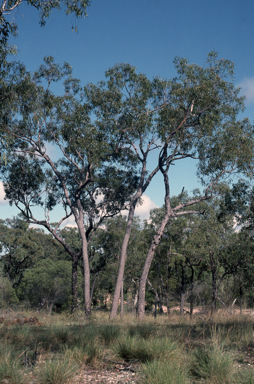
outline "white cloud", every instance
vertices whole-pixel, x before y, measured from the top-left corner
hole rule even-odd
[[[69,218],[62,223],[61,228],[66,227],[66,226],[69,227],[77,227],[77,225],[75,221],[75,219],[73,215],[72,214]]]
[[[254,76],[253,77],[247,78],[246,78],[241,82],[237,85],[241,88],[241,95],[242,95],[246,97],[246,102],[249,104],[254,102]]]
[[[149,219],[150,210],[156,208],[158,208],[156,204],[152,201],[148,195],[144,194],[142,197],[142,201],[143,201],[142,205],[138,205],[135,211],[135,214],[140,217],[141,220]]]
[[[3,204],[8,204],[8,200],[4,200],[5,194],[3,184],[4,183],[0,181],[0,203]]]

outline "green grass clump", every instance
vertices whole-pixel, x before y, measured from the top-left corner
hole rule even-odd
[[[247,369],[242,372],[241,373],[239,376],[239,382],[242,384],[254,384],[254,369],[252,368],[248,369]]]
[[[126,361],[138,360],[140,362],[146,362],[151,361],[156,359],[160,359],[164,360],[180,353],[180,349],[177,343],[167,338],[162,339],[152,338],[146,340],[136,337],[127,337],[119,341],[116,347],[116,351],[118,355]]]
[[[108,346],[112,343],[120,336],[121,332],[121,330],[119,326],[115,325],[107,324],[109,325],[100,326],[98,330],[100,337],[105,344],[107,346]]]
[[[185,365],[181,365],[170,362],[164,362],[156,360],[142,365],[141,372],[142,379],[142,383],[147,384],[185,384],[189,383],[187,376],[188,371]]]
[[[215,344],[209,347],[198,348],[194,351],[193,358],[190,371],[193,376],[199,379],[205,380],[211,384],[231,384],[235,382],[235,374],[234,363],[231,355],[223,350],[223,348],[217,344]]]
[[[101,346],[99,342],[97,343],[90,343],[74,348],[73,353],[73,358],[79,363],[83,363],[88,364],[96,368],[100,363],[103,359],[104,353],[103,347]]]
[[[1,350],[0,367],[0,383],[19,384],[25,383],[24,382],[24,378],[22,370],[22,367],[19,361],[18,357],[14,357],[10,351],[9,352]]]
[[[154,324],[148,323],[141,323],[143,324],[134,325],[130,326],[128,332],[131,337],[138,336],[144,339],[148,339],[149,338],[156,333],[156,328]]]
[[[54,360],[50,360],[44,363],[38,371],[38,384],[65,384],[69,383],[72,379],[78,372],[79,366],[72,357],[69,353],[65,353],[62,359]]]

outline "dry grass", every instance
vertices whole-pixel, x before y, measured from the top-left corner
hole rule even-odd
[[[0,315],[7,320],[0,324],[0,383],[15,383],[52,384],[75,382],[81,383],[92,382],[92,376],[99,382],[100,372],[109,380],[112,375],[112,383],[121,383],[122,378],[130,383],[164,384],[196,384],[200,383],[219,384],[231,383],[238,384],[254,384],[254,355],[253,316],[236,314],[232,315],[222,311],[213,315],[212,319],[207,316],[203,321],[197,315],[190,319],[188,315],[181,317],[175,311],[169,319],[166,315],[158,315],[156,319],[149,314],[143,323],[139,322],[133,314],[127,314],[123,319],[119,317],[109,322],[109,313],[95,312],[89,320],[80,311],[73,315],[63,314],[49,316],[44,313],[35,313],[31,311],[9,311]],[[38,316],[38,323],[15,322],[15,319],[33,318]]]

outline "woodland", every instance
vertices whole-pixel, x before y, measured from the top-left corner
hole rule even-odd
[[[107,70],[104,79],[96,83],[84,84],[73,76],[73,70],[69,63],[57,64],[52,56],[47,56],[35,72],[30,72],[22,62],[15,59],[16,48],[9,44],[10,37],[16,35],[19,27],[9,15],[22,4],[23,0],[3,0],[0,9],[0,176],[6,198],[10,205],[10,218],[0,220],[0,384],[134,383],[151,384],[254,384],[254,352],[253,329],[254,294],[253,276],[254,270],[254,205],[253,182],[254,138],[253,125],[248,118],[241,118],[245,100],[234,83],[234,64],[211,50],[202,66],[191,63],[185,58],[176,57],[173,63],[176,76],[167,80],[156,75],[150,78],[128,63],[117,64]],[[54,8],[78,18],[85,17],[90,1],[53,1],[27,0],[27,5],[37,9],[42,27]],[[170,193],[175,182],[170,173],[174,166],[188,160],[198,165],[196,176],[202,187],[189,192],[185,188],[186,173],[180,171],[178,177],[183,187],[181,193],[175,196]],[[153,184],[158,176],[163,180],[163,207],[151,209],[148,220],[140,220],[135,211],[143,203],[148,187]],[[11,218],[12,206],[20,213]],[[75,226],[66,226],[71,218]]]
[[[9,36],[16,33],[17,25],[7,21],[6,17],[19,3],[9,1],[2,4],[1,19],[1,78],[0,82],[1,156],[0,170],[6,199],[21,212],[16,217],[1,221],[1,266],[2,306],[22,302],[39,309],[45,307],[49,311],[67,309],[74,313],[77,308],[84,308],[86,315],[90,317],[92,308],[103,307],[110,309],[111,320],[116,317],[121,296],[121,314],[126,301],[128,310],[135,310],[140,319],[144,318],[146,308],[163,311],[163,305],[169,316],[171,306],[179,304],[182,315],[187,304],[191,316],[196,305],[211,308],[212,313],[218,304],[227,308],[233,303],[241,307],[254,304],[254,291],[251,279],[253,265],[252,254],[252,219],[253,215],[252,184],[254,143],[253,126],[247,118],[239,120],[238,115],[244,108],[244,102],[233,82],[234,64],[228,60],[220,59],[215,51],[210,52],[203,67],[189,63],[187,59],[176,57],[174,63],[177,75],[174,79],[149,78],[129,64],[117,64],[105,72],[105,80],[83,86],[80,80],[73,77],[69,63],[57,64],[51,56],[45,58],[39,69],[31,74],[22,63],[13,59],[14,48],[8,44]],[[196,160],[197,176],[204,190],[194,190],[190,196],[184,189],[178,197],[169,195],[174,180],[169,177],[171,167],[185,159]],[[151,211],[149,220],[142,222],[134,215],[137,205],[142,204],[142,197],[158,173],[164,181],[164,206]],[[77,17],[84,16],[88,2],[67,3],[66,13],[74,13]],[[42,25],[50,14],[52,4],[30,1],[31,5],[40,8],[40,21]],[[55,94],[52,87],[55,82],[62,85],[63,92]],[[64,227],[70,217],[74,217],[76,228]],[[52,223],[50,217],[52,210],[59,214],[58,221]],[[48,149],[49,145],[54,146],[57,160]],[[154,168],[147,169],[152,155]],[[53,4],[60,8],[62,2]],[[180,175],[184,186],[184,175]]]

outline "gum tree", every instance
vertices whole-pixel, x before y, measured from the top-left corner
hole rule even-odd
[[[120,134],[116,132],[112,126],[99,126],[92,122],[90,109],[83,98],[82,91],[77,80],[72,78],[70,65],[66,64],[62,67],[54,63],[52,57],[48,57],[38,71],[32,74],[24,72],[20,85],[21,89],[20,96],[16,101],[15,113],[10,112],[7,118],[6,130],[13,140],[13,144],[11,148],[12,158],[6,165],[2,164],[2,171],[6,196],[12,204],[16,205],[28,223],[41,225],[49,231],[63,246],[72,257],[73,295],[73,309],[76,305],[77,268],[79,257],[83,257],[84,277],[84,293],[85,311],[88,316],[91,310],[90,289],[90,273],[88,249],[88,243],[96,230],[102,222],[104,218],[113,216],[123,209],[135,185],[135,174],[130,152],[122,147],[122,139]],[[61,236],[59,229],[72,215],[78,228],[81,241],[81,249],[77,253]],[[63,216],[53,225],[50,221],[50,212],[59,205],[62,206]],[[62,80],[65,93],[62,97],[54,95],[51,90],[51,84]],[[44,218],[36,214],[35,206],[42,206],[44,213]]]
[[[139,289],[139,315],[142,319],[144,312],[145,288],[147,277],[153,256],[163,234],[166,225],[171,218],[187,214],[186,207],[192,206],[201,201],[212,197],[214,187],[220,180],[233,173],[246,171],[252,161],[253,145],[253,130],[249,120],[237,121],[237,115],[244,108],[243,98],[239,97],[239,89],[235,88],[232,82],[233,70],[233,65],[229,60],[218,59],[216,53],[210,52],[204,67],[189,63],[186,59],[176,58],[174,62],[178,76],[171,80],[164,80],[157,77],[150,81],[144,74],[137,74],[135,68],[127,64],[117,65],[106,72],[107,81],[87,87],[89,91],[90,103],[98,122],[102,126],[115,126],[119,133],[124,137],[126,148],[130,148],[140,167],[138,185],[130,201],[129,212],[126,230],[122,245],[118,276],[112,305],[111,318],[116,316],[123,279],[129,241],[135,209],[138,202],[156,174],[161,172],[165,187],[165,215],[152,242],[144,267]],[[205,192],[199,198],[172,208],[170,202],[170,185],[169,172],[173,164],[184,159],[195,159],[198,164],[197,169],[199,178],[205,187]],[[157,154],[157,161],[150,172],[147,168],[147,163],[152,151]],[[180,175],[183,179],[184,188],[184,175]]]

